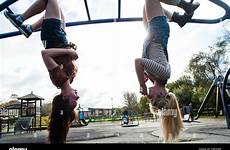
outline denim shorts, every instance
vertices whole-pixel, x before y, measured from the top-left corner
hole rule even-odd
[[[148,24],[148,36],[145,40],[143,46],[143,58],[148,58],[147,50],[150,45],[150,44],[155,43],[161,44],[164,50],[165,54],[168,60],[168,58],[167,47],[169,35],[170,30],[169,25],[165,16],[158,16],[153,18],[152,18],[150,22]]]
[[[65,31],[61,28],[61,20],[53,18],[48,18],[50,19],[44,19],[42,24],[41,33],[41,39],[45,48],[63,48],[67,47],[68,43],[68,40],[67,40]]]

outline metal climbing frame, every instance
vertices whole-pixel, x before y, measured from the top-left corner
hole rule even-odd
[[[225,113],[227,125],[228,129],[230,129],[230,75],[229,77],[230,73],[230,68],[229,68],[225,76],[223,81],[221,95],[223,97],[221,97],[223,105],[223,108]]]
[[[89,9],[87,0],[84,0],[84,5],[87,15],[87,20],[83,21],[67,22],[66,25],[67,27],[74,26],[90,24],[106,23],[119,22],[141,21],[142,21],[142,17],[133,17],[123,18],[121,15],[121,4],[122,6],[121,0],[117,0],[118,9],[117,12],[117,16],[113,18],[104,19],[100,19],[92,20],[91,18],[91,14]],[[227,19],[230,19],[230,8],[226,3],[221,0],[208,0],[211,2],[219,6],[225,10],[225,14],[221,17],[216,19],[192,19],[188,22],[193,23],[198,23],[211,24],[218,23]],[[19,0],[7,0],[0,4],[0,12],[4,10],[4,9],[8,9],[10,12],[9,6]],[[22,34],[18,31],[16,32],[0,33],[0,39],[16,36]],[[190,1],[193,2],[193,0]]]
[[[188,22],[193,23],[199,23],[208,24],[212,24],[219,23],[227,19],[230,19],[230,8],[226,3],[221,0],[208,0],[211,2],[217,5],[225,10],[225,13],[222,17],[214,19],[192,19]]]
[[[215,88],[216,90],[216,111],[215,116],[218,117],[219,112],[219,108],[221,105],[222,102],[222,107],[226,117],[226,120],[228,129],[230,129],[230,68],[229,68],[225,76],[218,76],[213,82],[208,91],[208,92],[205,97],[197,113],[197,115],[195,118],[196,121],[200,116],[201,115],[203,110],[204,110],[205,104],[207,103],[211,96],[214,92]]]

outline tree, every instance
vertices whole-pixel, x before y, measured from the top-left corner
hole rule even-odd
[[[230,47],[230,31],[223,36],[217,39],[217,41],[211,46],[209,46],[207,52],[203,51],[198,53],[198,54],[193,55],[185,72],[187,72],[187,75],[181,77],[176,81],[168,84],[167,87],[171,91],[173,91],[176,95],[180,104],[185,104],[189,102],[190,101],[192,101],[194,105],[192,106],[197,107],[199,107],[208,91],[214,79],[218,77],[219,76],[224,76],[224,74],[229,66],[229,62],[228,55],[226,55]],[[212,96],[211,99],[210,103],[213,108],[215,104],[214,98],[215,100],[215,96]]]
[[[226,71],[229,65],[229,60],[227,55],[226,54],[228,51],[230,41],[229,36],[230,35],[225,35],[225,36],[218,39],[216,43],[215,42],[213,46],[209,46],[209,48],[207,52],[200,52],[192,57],[192,58],[189,63],[188,70],[192,75],[194,79],[196,85],[204,84],[213,80],[220,75],[223,75]]]
[[[124,102],[125,106],[129,109],[128,110],[136,113],[139,112],[138,107],[137,97],[135,93],[132,93],[126,92],[123,94]]]
[[[176,81],[168,84],[167,87],[170,90],[168,91],[172,91],[177,97],[178,102],[180,105],[184,105],[191,101],[192,101],[193,97],[193,83],[190,77],[186,75],[185,75],[181,77]]]
[[[167,87],[169,90],[175,93],[178,99],[179,104],[185,104],[192,100],[193,104],[193,107],[197,108],[198,107],[199,107],[208,91],[214,79],[218,77],[220,75],[224,76],[224,74],[229,66],[229,62],[228,55],[226,55],[230,47],[230,32],[228,32],[222,37],[218,38],[216,42],[212,45],[214,46],[209,46],[207,52],[202,51],[197,54],[193,55],[186,70],[184,71],[188,74],[179,78],[178,80],[168,84]],[[210,103],[213,108],[215,105],[215,96],[212,96],[211,99]]]
[[[45,103],[47,104],[43,104],[41,111],[41,115],[44,116],[48,116],[51,112],[52,107],[52,103]]]
[[[120,108],[114,108],[115,113],[116,112],[115,116],[117,117],[121,116],[122,112],[122,109]]]
[[[146,96],[142,96],[140,99],[139,105],[138,103],[140,113],[142,114],[146,112],[149,112],[149,101],[147,97]]]

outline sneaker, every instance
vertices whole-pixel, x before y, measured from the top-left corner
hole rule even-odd
[[[32,33],[33,32],[32,29],[31,25],[24,25],[22,24],[24,20],[23,21],[23,17],[19,14],[15,14],[8,11],[4,11],[4,14],[9,21],[23,34],[28,38]]]
[[[17,28],[21,26],[23,22],[24,21],[22,16],[19,14],[15,14],[11,12],[7,11],[4,11],[4,14],[9,21]]]
[[[20,32],[26,36],[28,38],[32,33],[33,32],[32,27],[32,26],[28,24],[26,25],[22,25],[18,28]]]

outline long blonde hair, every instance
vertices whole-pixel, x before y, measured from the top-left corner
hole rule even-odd
[[[164,141],[167,142],[171,142],[177,140],[183,128],[184,128],[181,114],[178,102],[176,96],[171,92],[170,91],[167,95],[161,98],[162,103],[164,103],[164,108],[163,108],[160,110],[158,110],[160,114],[160,125],[162,129],[162,133]],[[152,113],[156,113],[156,107],[154,107],[150,105],[150,110]]]

